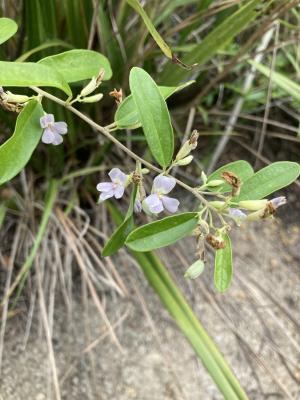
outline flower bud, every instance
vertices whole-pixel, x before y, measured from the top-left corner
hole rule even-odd
[[[218,209],[220,209],[225,208],[223,207],[227,204],[223,201],[211,201],[210,203],[209,201],[209,205],[210,205],[215,208]]]
[[[204,263],[202,260],[198,260],[192,264],[186,271],[184,275],[185,278],[194,279],[195,279],[204,271],[204,267],[205,267]]]
[[[181,166],[185,166],[189,164],[190,164],[193,159],[193,157],[194,156],[190,155],[186,157],[177,161],[175,161],[174,165]]]
[[[257,221],[263,219],[264,219],[265,211],[264,207],[263,209],[261,209],[252,213],[248,214],[247,219],[247,220],[252,221]]]
[[[10,103],[24,103],[30,100],[30,99],[28,96],[24,95],[20,95],[14,94],[9,91],[8,91],[2,95],[3,100],[4,100]]]
[[[207,176],[203,170],[201,173],[201,177],[203,184],[206,184],[207,182]]]
[[[266,206],[268,200],[264,199],[262,200],[250,200],[240,201],[237,205],[241,208],[247,209],[245,210],[256,211],[262,209]]]
[[[82,97],[88,96],[90,94],[97,88],[97,81],[95,77],[93,77],[91,81],[81,90],[80,95]]]
[[[189,154],[192,150],[192,146],[190,145],[189,141],[186,141],[178,152],[175,160],[177,161],[182,159],[189,155]]]
[[[82,98],[80,101],[80,102],[87,103],[92,103],[100,101],[103,97],[103,95],[104,94],[101,93],[97,94],[87,97]]]
[[[206,182],[205,186],[208,187],[216,187],[221,185],[225,183],[224,180],[212,180],[208,182]]]
[[[141,172],[143,173],[141,174],[147,174],[151,171],[150,170],[146,168],[142,168]]]
[[[81,90],[80,95],[82,97],[88,96],[90,94],[95,91],[95,89],[99,87],[99,86],[102,82],[104,75],[105,72],[103,68],[101,68],[99,72],[97,77],[93,77],[89,83]]]

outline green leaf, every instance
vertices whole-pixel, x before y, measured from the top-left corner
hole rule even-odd
[[[193,212],[188,212],[164,218],[164,219],[147,224],[136,229],[130,233],[125,243],[129,248],[136,251],[143,252],[167,246],[183,238],[192,232],[196,227],[198,222],[197,213]]]
[[[271,69],[264,65],[254,61],[250,61],[248,62],[252,65],[259,71],[264,75],[272,80],[272,82],[278,85],[278,86],[289,94],[297,100],[299,101],[300,99],[300,85],[296,83],[292,80],[285,76],[280,73],[271,70]]]
[[[213,180],[222,179],[221,175],[223,171],[228,171],[233,173],[240,178],[243,183],[255,173],[251,165],[247,162],[243,160],[239,160],[227,164],[221,167],[215,171],[208,177],[207,182],[209,182]],[[207,187],[208,190],[217,191],[221,193],[230,192],[232,189],[228,183],[223,183],[225,184],[214,188]]]
[[[182,58],[183,63],[190,65],[197,63],[197,67],[199,67],[209,60],[221,49],[227,46],[233,39],[236,36],[247,27],[250,22],[255,19],[258,14],[255,9],[260,0],[251,0],[237,11],[233,13],[223,22],[212,31],[190,52]],[[180,82],[187,76],[191,76],[191,71],[185,70],[178,68],[174,65],[168,65],[162,74],[161,81],[168,84],[172,84]]]
[[[224,235],[224,240],[226,244],[225,248],[217,250],[215,256],[214,282],[216,289],[221,293],[225,292],[228,288],[232,278],[233,269],[232,262],[232,250],[230,237],[228,235]]]
[[[16,22],[11,19],[7,18],[0,18],[0,44],[4,43],[5,42],[17,32],[18,28]]]
[[[134,229],[133,216],[132,218],[134,208],[134,204],[137,192],[137,185],[134,185],[131,195],[129,207],[126,216],[124,220],[118,227],[107,242],[104,247],[102,251],[102,256],[107,257],[105,256],[110,256],[119,250],[124,244],[128,235]]]
[[[14,133],[5,143],[0,146],[0,185],[8,181],[18,174],[22,170],[29,160],[33,152],[40,140],[42,132],[39,121],[40,118],[43,114],[43,110],[41,104],[34,100],[28,103],[18,116]]]
[[[157,31],[152,22],[146,13],[141,5],[138,0],[127,0],[128,4],[138,12],[143,20],[149,32],[152,36],[155,41],[162,51],[168,58],[172,59],[173,55],[172,51],[168,45]]]
[[[257,200],[262,199],[266,197],[270,194],[282,188],[287,186],[293,182],[297,179],[300,173],[300,167],[298,163],[285,161],[281,161],[273,163],[257,172],[251,177],[245,181],[241,189],[240,195],[234,198],[233,201],[250,200]]]
[[[46,65],[42,65],[30,62],[10,62],[0,61],[0,86],[9,87],[9,86],[20,87],[38,86],[55,87],[60,89],[65,92],[70,97],[72,94],[70,87],[61,74]]]
[[[141,68],[133,67],[130,73],[130,87],[138,113],[148,145],[155,159],[163,167],[167,167],[170,163],[172,159],[174,148],[174,144],[173,129],[171,123],[170,117],[166,103],[156,84],[149,74]]]
[[[138,112],[132,95],[128,95],[120,105],[117,110],[114,117],[115,123],[118,129],[133,129],[137,128],[141,126],[139,119]],[[165,100],[175,93],[185,88],[196,81],[190,81],[178,86],[170,86],[172,87],[164,86],[157,86],[160,92]]]
[[[100,68],[103,68],[105,72],[104,80],[109,80],[112,75],[110,64],[107,58],[103,55],[97,52],[90,50],[73,49],[53,56],[45,57],[37,63],[50,67],[59,72],[68,83],[75,82],[91,78],[98,75]]]

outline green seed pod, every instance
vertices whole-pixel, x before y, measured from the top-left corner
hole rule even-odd
[[[185,278],[194,279],[196,279],[204,270],[205,265],[203,261],[202,260],[198,260],[192,264],[186,271],[184,275]]]

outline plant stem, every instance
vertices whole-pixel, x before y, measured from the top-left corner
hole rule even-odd
[[[96,130],[102,134],[122,150],[126,153],[133,159],[140,162],[145,166],[150,169],[160,174],[164,173],[169,176],[165,171],[155,166],[137,155],[120,142],[105,128],[98,124],[81,112],[66,102],[50,94],[39,88],[35,87],[31,87],[32,91],[33,90],[41,96],[43,96],[59,104],[67,109],[80,118]],[[214,208],[210,206],[209,202],[195,189],[176,178],[175,179],[177,184],[194,195],[197,198],[205,205],[209,208],[214,212],[217,212]]]

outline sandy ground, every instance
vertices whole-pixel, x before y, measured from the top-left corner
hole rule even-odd
[[[251,400],[300,399],[300,308],[300,282],[299,223],[295,220],[288,224],[278,221],[259,225],[255,224],[236,230],[233,236],[235,273],[233,283],[226,295],[216,294],[212,286],[212,262],[208,265],[203,275],[194,282],[186,282],[183,277],[185,263],[193,260],[192,241],[187,240],[160,253],[168,265],[169,271],[184,291],[202,323],[217,343],[239,378]],[[115,329],[121,348],[116,345],[90,299],[83,303],[84,291],[75,291],[71,313],[61,304],[56,306],[52,341],[54,350],[62,399],[73,400],[132,400],[217,400],[223,398],[187,343],[145,280],[141,272],[121,254],[117,259],[120,274],[124,277],[129,293],[125,299],[109,291],[101,295],[102,304],[112,324],[116,324]],[[0,400],[46,400],[55,399],[49,365],[49,357],[46,342],[38,313],[35,314],[29,339],[24,350],[27,315],[21,315],[10,318],[7,327],[0,385]],[[92,350],[88,347],[92,342],[94,346]]]

